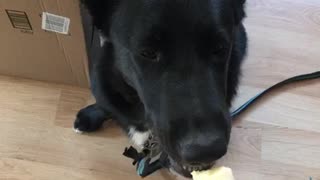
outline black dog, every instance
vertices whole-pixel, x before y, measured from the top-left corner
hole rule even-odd
[[[231,123],[229,108],[237,88],[241,63],[245,55],[247,43],[246,33],[242,23],[244,16],[244,0],[82,0],[92,16],[94,24],[101,32],[101,36],[105,41],[102,46],[103,52],[91,67],[91,79],[92,91],[96,99],[96,103],[80,111],[74,125],[76,130],[88,132],[97,130],[105,120],[111,117],[128,133],[136,144],[143,145],[151,132],[157,136],[164,151],[169,155],[173,169],[182,175],[190,176],[190,171],[210,168],[216,160],[226,154],[230,137]]]

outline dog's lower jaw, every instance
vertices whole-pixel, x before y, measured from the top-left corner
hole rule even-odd
[[[181,175],[177,172],[173,169],[175,168],[170,167],[172,168],[169,168],[170,173],[172,173],[175,177],[176,175],[176,179],[179,180],[191,180],[192,178],[185,177]]]
[[[132,142],[135,146],[136,146],[138,147],[136,148],[143,149],[145,144],[150,136],[150,131],[147,131],[143,132],[137,131],[135,127],[130,127],[129,130],[128,134]]]

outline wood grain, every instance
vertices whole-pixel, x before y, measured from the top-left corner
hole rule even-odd
[[[130,161],[121,155],[124,148],[129,145],[127,138],[113,122],[108,122],[102,130],[93,134],[81,135],[74,134],[71,128],[76,112],[82,107],[93,102],[89,90],[67,86],[15,78],[0,76],[0,180],[54,180],[58,179],[69,180],[113,180],[139,179]],[[320,179],[320,80],[315,80],[292,85],[279,89],[263,99],[235,122],[228,154],[217,163],[221,165],[230,166],[234,171],[237,180],[307,180],[311,177],[315,180]],[[249,54],[243,68],[243,75],[238,97],[234,102],[234,108],[238,106],[259,92],[279,81],[295,75],[320,70],[320,0],[248,0],[247,8],[248,16],[245,22],[247,27],[250,41]],[[176,179],[164,169],[147,178],[151,180]]]

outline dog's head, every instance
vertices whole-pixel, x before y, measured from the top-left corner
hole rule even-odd
[[[216,160],[220,158],[226,153],[230,136],[231,124],[229,112],[230,100],[226,84],[228,80],[228,66],[231,56],[235,28],[244,16],[243,9],[244,0],[113,0],[107,2],[88,0],[90,6],[97,6],[91,9],[96,24],[109,39],[115,50],[114,55],[117,59],[115,65],[125,79],[127,84],[135,90],[144,106],[147,120],[150,127],[159,138],[162,147],[169,155],[175,170],[185,175],[190,175],[189,171],[210,168]]]

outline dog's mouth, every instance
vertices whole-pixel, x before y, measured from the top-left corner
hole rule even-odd
[[[195,164],[193,165],[180,163],[176,162],[176,161],[169,157],[171,167],[170,168],[179,174],[183,176],[191,178],[192,177],[191,173],[194,171],[202,171],[207,170],[213,167],[215,163],[216,162],[213,162],[209,164]]]
[[[169,169],[173,170],[176,173],[185,177],[192,178],[192,177],[191,173],[194,171],[202,171],[210,169],[215,165],[215,162],[208,163],[194,164],[189,164],[180,162],[176,160],[169,155],[168,157],[169,163]],[[148,139],[148,143],[146,143],[144,148],[150,150],[150,152],[154,152],[151,154],[158,154],[160,146],[159,145],[159,139],[155,138],[158,136],[155,136],[152,134],[151,133]],[[169,154],[167,151],[166,154]],[[154,144],[154,146],[151,145]]]

